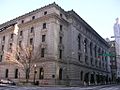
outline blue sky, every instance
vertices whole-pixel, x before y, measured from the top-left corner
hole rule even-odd
[[[78,13],[80,17],[84,19],[90,26],[94,28],[96,32],[102,36],[104,38],[109,38],[114,35],[113,32],[113,26],[115,22],[115,19],[120,16],[120,0],[0,0],[0,24],[1,24],[7,21],[15,18],[19,16],[29,12],[31,11],[39,8],[49,4],[55,2],[65,10],[69,10],[73,9],[76,13]]]

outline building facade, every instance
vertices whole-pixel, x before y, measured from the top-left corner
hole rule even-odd
[[[113,83],[116,83],[117,81],[117,58],[116,60],[117,56],[116,58],[116,52],[115,41],[109,41],[110,47],[110,52],[112,55],[110,57],[111,66],[110,64],[111,70],[111,75],[112,79],[111,77]]]
[[[98,84],[105,84],[109,82],[111,77],[110,74],[109,62],[109,58],[107,56],[98,58],[99,54],[104,53],[108,53],[109,51],[109,46],[107,42],[90,26],[75,12],[73,10],[69,11],[65,11],[55,3],[51,4],[23,15],[16,18],[0,25],[0,78],[9,78],[14,80],[17,82],[21,81],[25,79],[25,75],[21,68],[20,67],[18,68],[16,64],[12,63],[12,64],[7,63],[5,52],[9,52],[10,47],[16,47],[16,45],[20,44],[20,43],[25,45],[26,46],[32,43],[35,51],[40,44],[41,59],[34,61],[35,67],[36,68],[32,68],[31,71],[29,79],[30,80],[37,79],[35,80],[39,82],[39,85],[70,85],[72,86]],[[36,73],[37,74],[34,78],[34,74]],[[34,72],[34,69],[36,69],[35,73]]]
[[[116,52],[117,66],[117,78],[120,78],[120,55],[119,57],[120,53],[120,21],[118,17],[116,20],[116,24],[115,22],[113,29],[114,27],[114,34],[115,42]]]

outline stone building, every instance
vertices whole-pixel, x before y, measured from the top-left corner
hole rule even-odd
[[[109,52],[108,50],[109,46],[107,42],[89,25],[74,11],[73,10],[69,11],[65,11],[55,3],[53,3],[41,8],[25,14],[14,19],[4,23],[0,25],[0,78],[9,78],[19,82],[20,81],[25,79],[25,75],[24,75],[23,71],[14,64],[10,64],[6,63],[5,52],[6,51],[7,52],[10,46],[15,47],[16,45],[21,43],[25,45],[29,45],[31,41],[32,42],[34,47],[35,48],[40,45],[41,58],[38,60],[34,62],[36,67],[36,77],[35,78],[34,76],[34,67],[31,71],[29,79],[32,81],[34,77],[38,82],[39,80],[39,85],[70,85],[74,86],[88,84],[88,85],[95,84],[106,84],[110,79],[110,74],[108,57],[107,56],[103,57],[98,57],[100,53],[105,53]],[[17,27],[18,31],[18,34],[14,34],[14,33]],[[14,43],[14,45],[12,44],[10,43]]]
[[[119,65],[120,67],[120,62],[119,61],[120,57],[117,53],[118,48],[117,50],[118,44],[115,40],[107,42],[110,44],[110,54],[111,52],[112,56],[110,56],[110,58],[111,66],[110,64],[111,70],[111,78],[113,83],[120,83],[120,73],[118,72],[120,72],[119,68],[120,70]]]
[[[113,83],[117,83],[116,82],[118,78],[117,73],[117,61],[116,57],[117,59],[116,52],[115,41],[111,41],[107,42],[110,44],[110,52],[112,55],[110,57],[111,66],[110,64],[111,70],[111,78]]]

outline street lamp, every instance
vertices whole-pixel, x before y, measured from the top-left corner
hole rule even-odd
[[[33,82],[35,86],[36,80],[36,76],[37,72],[36,67],[36,63],[34,66],[34,77]]]

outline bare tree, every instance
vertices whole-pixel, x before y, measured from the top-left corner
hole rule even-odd
[[[25,72],[26,82],[30,81],[29,80],[29,77],[31,70],[34,66],[35,65],[35,61],[41,58],[40,53],[40,45],[35,51],[32,45],[28,46],[25,47],[23,45],[22,47],[20,46],[16,46],[16,47],[15,49],[14,47],[12,53],[8,53],[7,51],[7,55],[6,58],[8,62],[11,62],[16,64],[20,67],[21,67],[24,72]]]

